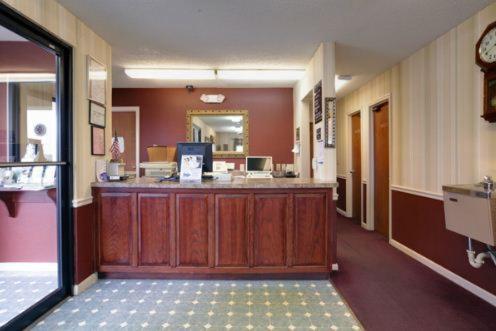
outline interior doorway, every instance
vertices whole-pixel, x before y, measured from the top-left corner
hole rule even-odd
[[[132,174],[136,174],[136,177],[139,177],[140,149],[140,144],[139,139],[140,133],[139,126],[139,107],[112,107],[112,134],[118,133],[117,135],[123,143],[124,151],[120,154],[126,165],[125,168],[126,173]]]
[[[384,102],[372,107],[373,137],[373,182],[374,210],[374,230],[386,237],[389,237],[389,171],[390,173],[389,164],[389,102]]]
[[[352,165],[351,169],[352,185],[352,217],[356,221],[361,222],[361,198],[362,194],[361,185],[362,180],[361,161],[361,115],[359,111],[351,116],[352,142]]]

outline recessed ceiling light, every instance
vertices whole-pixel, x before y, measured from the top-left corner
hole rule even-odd
[[[151,68],[147,69],[125,69],[125,73],[130,77],[136,79],[148,79],[171,80],[214,80],[216,77],[214,70],[201,69],[197,70],[179,69],[156,69]]]
[[[304,74],[304,70],[218,70],[217,74],[219,79],[224,80],[239,80],[262,81],[295,81],[301,78]]]
[[[345,85],[352,79],[352,76],[350,75],[336,75],[335,78],[335,88],[336,92],[342,88]]]

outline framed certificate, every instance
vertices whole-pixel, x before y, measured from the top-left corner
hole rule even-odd
[[[91,127],[91,154],[94,155],[105,155],[105,129],[100,127],[92,126]]]
[[[89,104],[89,124],[100,127],[105,128],[106,124],[106,108],[103,106],[99,104],[92,101],[90,101]]]
[[[106,67],[102,64],[97,61],[90,56],[87,56],[87,69],[88,91],[88,99],[104,105],[106,104],[106,88],[107,74]]]

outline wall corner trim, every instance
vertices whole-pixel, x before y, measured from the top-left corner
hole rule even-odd
[[[428,267],[442,276],[446,278],[475,295],[494,306],[496,306],[496,295],[493,294],[467,280],[420,254],[393,239],[390,239],[390,244],[407,255]]]
[[[75,208],[81,207],[93,203],[93,198],[92,196],[84,198],[78,199],[76,199],[72,200],[72,207]]]
[[[430,191],[420,190],[402,186],[396,185],[390,185],[390,189],[392,190],[410,194],[424,197],[443,201],[443,195],[440,193]]]
[[[73,293],[74,295],[78,295],[82,293],[98,281],[98,274],[95,272],[89,276],[84,280],[80,283],[73,286]]]

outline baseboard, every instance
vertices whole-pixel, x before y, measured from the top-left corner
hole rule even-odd
[[[97,282],[98,278],[98,272],[97,274],[96,272],[92,274],[80,283],[73,286],[73,294],[75,295],[79,295],[90,287]]]
[[[78,199],[76,199],[72,200],[72,207],[75,208],[76,208],[91,204],[93,202],[93,198],[92,196],[84,198]]]
[[[0,271],[15,271],[38,272],[58,272],[58,263],[52,263],[22,262],[2,262],[0,265]]]
[[[428,267],[442,276],[446,278],[470,292],[475,295],[496,307],[496,295],[491,293],[449,270],[402,244],[398,242],[393,239],[390,239],[390,244],[394,247],[421,263]]]
[[[336,207],[336,211],[340,214],[345,217],[350,218],[352,217],[350,213],[349,215],[346,211],[344,211],[341,209]]]

